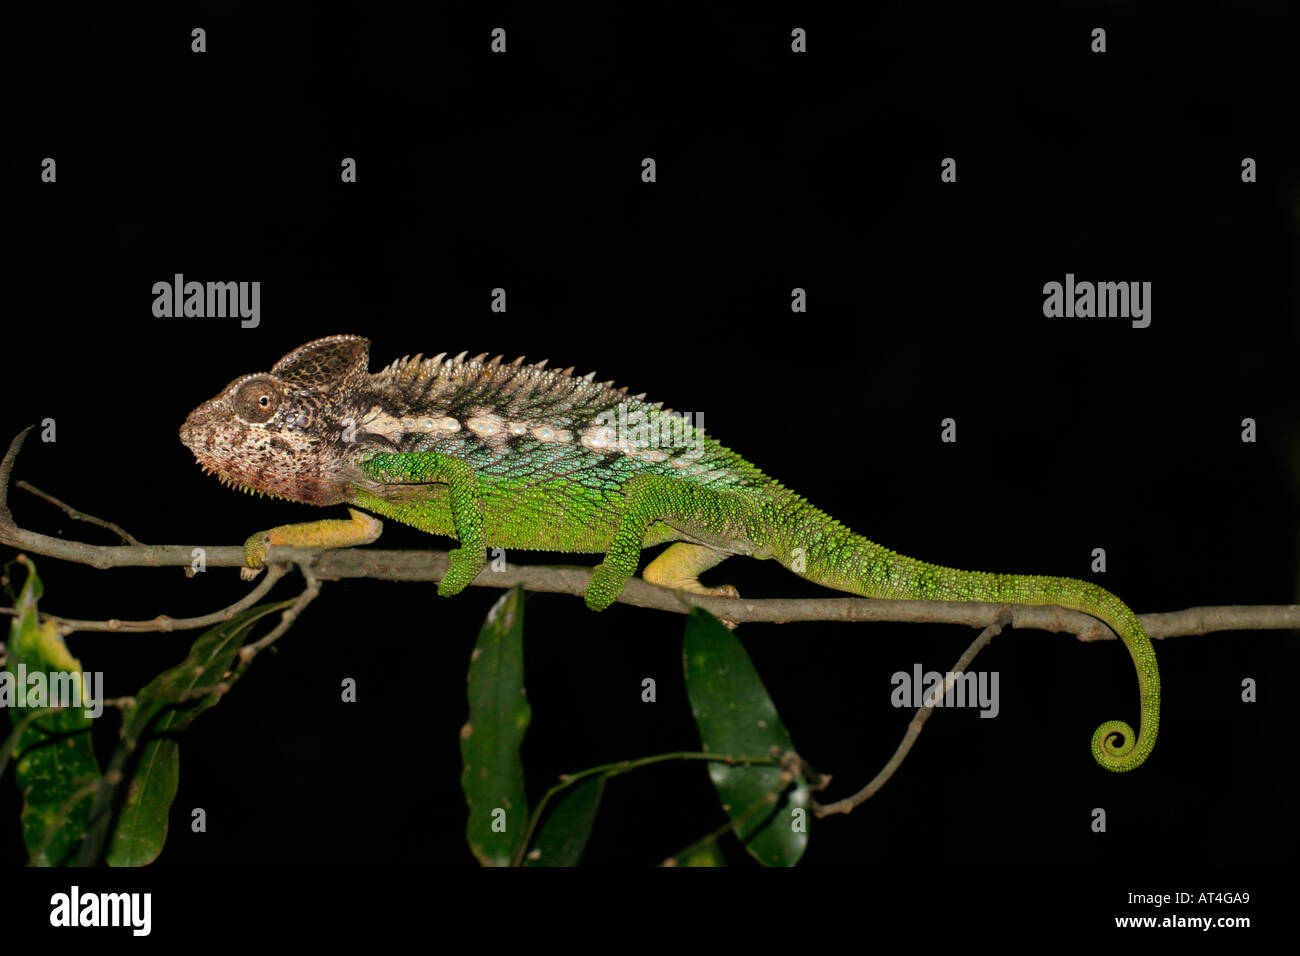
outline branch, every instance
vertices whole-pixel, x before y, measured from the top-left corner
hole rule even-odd
[[[993,603],[836,598],[750,600],[689,594],[652,585],[633,577],[619,596],[618,603],[682,614],[697,605],[717,617],[737,623],[817,621],[868,622],[952,623],[984,628],[993,623],[1004,606]],[[101,569],[117,567],[190,567],[194,559],[195,545],[95,545],[47,536],[16,527],[7,505],[8,477],[26,431],[15,438],[0,465],[0,544]],[[294,563],[320,581],[360,578],[400,581],[440,581],[447,569],[448,552],[440,550],[401,551],[376,549],[333,550],[276,548],[267,564],[281,570]],[[1232,630],[1300,629],[1300,605],[1229,606],[1191,608],[1176,612],[1140,615],[1140,620],[1152,640]],[[472,583],[476,586],[583,595],[592,570],[588,567],[510,565],[500,572],[484,569]],[[1090,615],[1054,606],[1011,605],[1011,627],[1070,633],[1085,641],[1118,639],[1110,627]],[[164,616],[147,622],[67,622],[84,630],[180,630],[180,620]],[[243,545],[201,546],[207,567],[246,567]],[[191,620],[212,622],[211,615]]]
[[[861,790],[850,797],[825,805],[820,804],[814,799],[811,804],[815,814],[818,818],[834,814],[846,814],[878,792],[898,769],[916,742],[925,723],[933,713],[934,704],[928,703],[917,710],[898,748],[882,770]],[[952,667],[942,687],[935,687],[929,699],[935,701],[941,700],[970,665],[975,657],[1011,620],[1010,610],[1004,610],[993,623],[986,627]]]
[[[274,643],[292,626],[304,608],[320,595],[320,583],[309,568],[304,566],[301,570],[305,580],[305,586],[292,605],[282,612],[280,621],[277,626],[260,639],[239,649],[239,662],[228,682],[232,684],[242,676],[256,656]]]
[[[77,510],[51,495],[37,488],[26,481],[21,480],[16,482],[16,486],[54,505],[67,513],[71,518],[104,528],[113,532],[127,545],[137,545],[141,543],[117,524],[99,518]]]
[[[287,572],[288,565],[276,565],[269,568],[267,576],[241,599],[220,610],[199,616],[187,618],[173,618],[167,615],[159,615],[152,619],[137,621],[125,621],[117,619],[97,620],[68,619],[43,612],[38,613],[41,621],[54,621],[62,637],[78,631],[104,631],[120,633],[166,632],[204,628],[226,621],[260,601]],[[0,614],[16,615],[18,611],[8,608],[0,608]]]

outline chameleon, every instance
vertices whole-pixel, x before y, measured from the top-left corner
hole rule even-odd
[[[1153,647],[1138,617],[1116,596],[1094,583],[1063,577],[964,571],[908,558],[858,535],[669,408],[575,371],[469,354],[403,357],[374,374],[369,371],[370,341],[358,335],[334,335],[309,342],[284,356],[268,372],[240,376],[188,415],[179,435],[203,469],[238,489],[316,506],[347,505],[350,517],[279,526],[247,538],[245,577],[257,575],[275,546],[350,547],[374,542],[386,517],[457,542],[436,593],[457,595],[484,569],[488,548],[602,554],[585,590],[584,603],[595,612],[609,607],[638,569],[642,550],[668,544],[641,572],[649,583],[690,593],[738,597],[734,587],[705,587],[698,576],[734,555],[774,560],[815,584],[870,598],[1056,605],[1088,613],[1109,625],[1124,643],[1136,667],[1140,701],[1139,731],[1117,719],[1099,725],[1090,744],[1095,761],[1110,771],[1128,771],[1142,764],[1154,748],[1160,713],[1160,680]]]

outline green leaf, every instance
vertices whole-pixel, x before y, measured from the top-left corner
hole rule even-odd
[[[711,841],[688,850],[677,859],[676,863],[677,867],[724,867],[728,864],[716,841]]]
[[[578,865],[591,833],[603,794],[606,778],[603,774],[596,774],[568,788],[547,817],[535,838],[525,866],[569,867]],[[533,852],[538,854],[534,860]]]
[[[481,865],[508,865],[524,836],[529,821],[520,746],[532,715],[523,686],[523,640],[524,596],[521,587],[510,590],[489,611],[472,654],[468,677],[469,718],[461,730],[462,786],[470,810],[467,825],[467,841]]]
[[[115,826],[106,859],[111,866],[144,866],[158,857],[166,841],[170,811],[179,783],[179,736],[199,714],[217,703],[221,695],[194,696],[193,691],[221,683],[253,625],[262,617],[291,605],[291,600],[253,607],[210,629],[196,639],[184,661],[157,676],[137,694],[135,704],[123,713],[123,747],[138,743],[139,757],[131,776],[125,803]]]
[[[91,738],[92,719],[83,712],[89,707],[72,707],[43,714],[49,701],[48,690],[36,707],[18,707],[19,676],[27,678],[27,691],[36,689],[29,679],[40,673],[48,689],[52,679],[71,682],[79,696],[85,694],[81,663],[72,657],[53,621],[40,624],[36,605],[43,589],[33,564],[25,558],[19,560],[27,569],[27,578],[15,604],[17,614],[10,625],[5,681],[14,696],[7,708],[17,733],[15,778],[23,798],[20,827],[32,866],[68,865],[74,860],[89,819],[94,796],[93,787],[101,777]]]
[[[688,695],[705,752],[752,755],[795,750],[790,738],[745,649],[734,634],[709,613],[695,607],[688,616],[683,653]],[[737,836],[753,858],[765,865],[795,865],[806,848],[809,792],[802,776],[795,779],[795,789],[766,805],[767,795],[781,790],[782,768],[773,766],[735,766],[713,761],[707,765],[724,810],[731,816]]]

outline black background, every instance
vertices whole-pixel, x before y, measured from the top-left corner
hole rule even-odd
[[[859,532],[907,554],[959,567],[1088,577],[1091,549],[1106,548],[1109,572],[1096,578],[1142,613],[1202,605],[1295,602],[1300,451],[1295,381],[1300,200],[1293,19],[1282,5],[1248,5],[1175,16],[1132,6],[1046,5],[1036,12],[869,5],[856,15],[743,5],[611,9],[457,5],[433,13],[283,12],[223,3],[148,15],[12,12],[4,29],[2,436],[53,417],[58,443],[29,440],[14,474],[153,543],[234,544],[259,527],[323,516],[303,506],[237,495],[201,473],[175,434],[187,412],[229,382],[315,337],[347,331],[372,338],[372,368],[412,352],[497,352],[576,366],[703,416],[710,432]],[[1001,674],[1001,716],[940,711],[895,779],[854,815],[815,822],[805,865],[1248,865],[1293,862],[1297,849],[1293,632],[1222,633],[1159,643],[1165,705],[1157,750],[1137,772],[1113,776],[1095,766],[1087,742],[1102,719],[1137,719],[1134,668],[1121,647],[1033,631],[1006,631],[976,662]],[[468,651],[497,591],[480,587],[441,601],[430,584],[332,582],[291,632],[185,739],[172,834],[158,864],[475,864],[465,844],[458,746]],[[527,596],[527,683],[534,716],[523,754],[533,800],[561,773],[612,760],[698,746],[680,678],[681,618],[619,605],[594,616],[574,597]],[[799,749],[847,795],[870,779],[894,751],[912,714],[889,706],[892,672],[948,669],[974,634],[956,625],[745,625],[740,632]],[[611,784],[585,862],[652,865],[723,820],[703,768],[668,764]],[[244,592],[234,570],[96,570],[37,557],[51,614],[96,618],[203,614]],[[1043,318],[1042,285],[1070,273],[1091,280],[1152,281],[1152,324]],[[74,634],[69,645],[117,696],[182,658],[191,636]],[[262,281],[262,322],[153,318],[151,286],[179,272],[192,279]],[[712,574],[750,596],[831,596],[772,565],[733,560]],[[18,490],[10,498],[20,525],[88,540],[110,541]],[[7,780],[0,793],[0,859],[20,864],[19,796]],[[384,546],[428,548],[420,533],[389,522]],[[507,28],[508,54],[489,53],[491,27]],[[809,53],[790,53],[791,27],[807,28]],[[1088,52],[1092,27],[1108,29],[1108,53]],[[808,289],[808,314],[790,313],[792,287]],[[207,810],[208,833],[189,832],[190,808]],[[58,184],[38,181],[43,157],[57,159]],[[357,159],[358,183],[339,182],[342,157]],[[1259,681],[1259,703],[1240,703],[1242,679]],[[345,677],[359,681],[359,703],[339,703]],[[508,290],[507,314],[488,310],[494,286]],[[940,183],[939,162],[956,157],[958,182]],[[189,52],[193,26],[207,29],[207,53]],[[1258,160],[1259,182],[1240,182],[1244,156]],[[1090,832],[1092,808],[1106,808],[1108,833]],[[644,156],[658,161],[658,183],[640,182]],[[938,440],[946,416],[958,420],[956,445]],[[658,703],[639,700],[645,676],[658,680]],[[1258,421],[1258,443],[1240,441],[1242,418]]]

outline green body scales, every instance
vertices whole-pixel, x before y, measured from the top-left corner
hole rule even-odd
[[[644,568],[643,576],[654,584],[707,594],[735,594],[734,589],[702,587],[697,576],[733,554],[775,560],[812,582],[864,597],[1058,605],[1092,614],[1115,629],[1136,664],[1141,702],[1139,732],[1120,721],[1105,722],[1094,734],[1092,752],[1101,766],[1121,772],[1142,764],[1154,746],[1159,718],[1159,678],[1153,647],[1134,613],[1102,587],[1069,578],[960,571],[901,556],[854,533],[671,411],[588,376],[485,357],[406,358],[370,375],[367,339],[343,334],[311,342],[284,357],[267,373],[244,376],[191,413],[180,436],[206,470],[241,488],[315,505],[346,504],[355,508],[351,520],[332,519],[272,529],[248,540],[249,567],[257,568],[273,545],[348,546],[375,540],[381,527],[366,511],[458,540],[438,593],[457,594],[483,569],[489,547],[604,554],[584,597],[594,611],[609,606],[638,568],[642,548],[671,545]]]

